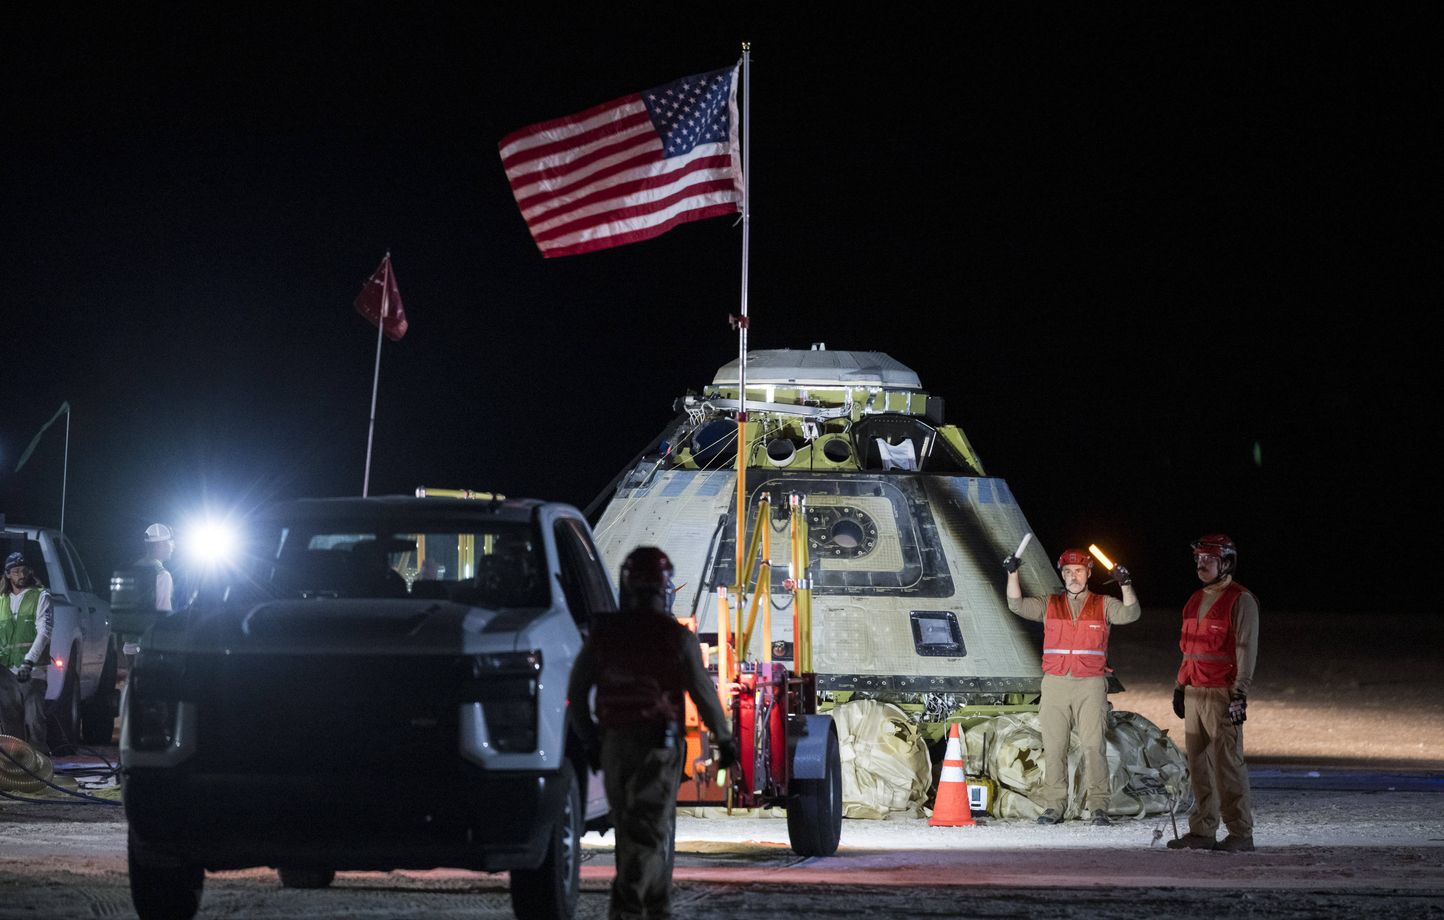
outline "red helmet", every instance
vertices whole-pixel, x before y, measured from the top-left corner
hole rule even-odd
[[[620,583],[623,591],[656,591],[670,588],[674,569],[669,557],[659,548],[648,546],[642,546],[632,551],[621,566]]]
[[[1231,538],[1223,534],[1208,534],[1199,538],[1191,544],[1194,556],[1203,555],[1213,556],[1221,559],[1237,556],[1237,550]]]
[[[1057,562],[1057,566],[1060,570],[1066,565],[1085,565],[1091,573],[1093,566],[1093,558],[1088,552],[1074,548],[1070,548],[1064,551],[1060,556]]]
[[[1191,546],[1195,558],[1202,556],[1210,556],[1219,560],[1219,573],[1224,574],[1230,573],[1235,569],[1237,562],[1237,549],[1231,538],[1224,534],[1207,534],[1194,541]]]

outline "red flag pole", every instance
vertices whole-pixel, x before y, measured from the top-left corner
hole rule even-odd
[[[378,332],[369,423],[364,477],[363,482],[363,498],[369,495],[369,481],[379,380],[379,370],[382,347],[382,338],[389,307],[389,294],[391,270],[389,250],[382,261],[385,267],[383,276],[381,308],[377,323]]]

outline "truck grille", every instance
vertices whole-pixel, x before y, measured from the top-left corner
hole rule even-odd
[[[187,695],[197,702],[199,732],[195,768],[208,772],[292,774],[329,773],[372,773],[379,770],[404,770],[424,762],[430,772],[458,757],[457,713],[463,680],[470,673],[469,660],[458,656],[401,658],[394,656],[297,656],[196,656],[187,663]]]

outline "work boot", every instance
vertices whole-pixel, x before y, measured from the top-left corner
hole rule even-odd
[[[1063,818],[1059,811],[1052,808],[1047,808],[1036,818],[1036,823],[1040,825],[1055,825],[1061,823]]]
[[[1105,812],[1095,810],[1092,814],[1090,822],[1093,826],[1112,826],[1113,822]]]
[[[1170,849],[1195,849],[1210,850],[1215,848],[1216,842],[1214,837],[1189,833],[1182,837],[1167,841],[1166,847]]]
[[[1214,845],[1211,849],[1224,852],[1251,852],[1256,850],[1251,836],[1241,836],[1228,834],[1225,838]]]

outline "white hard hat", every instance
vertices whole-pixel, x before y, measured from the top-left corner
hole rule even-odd
[[[146,528],[145,535],[146,542],[151,543],[171,541],[173,537],[171,529],[167,525],[160,523],[155,523]]]

